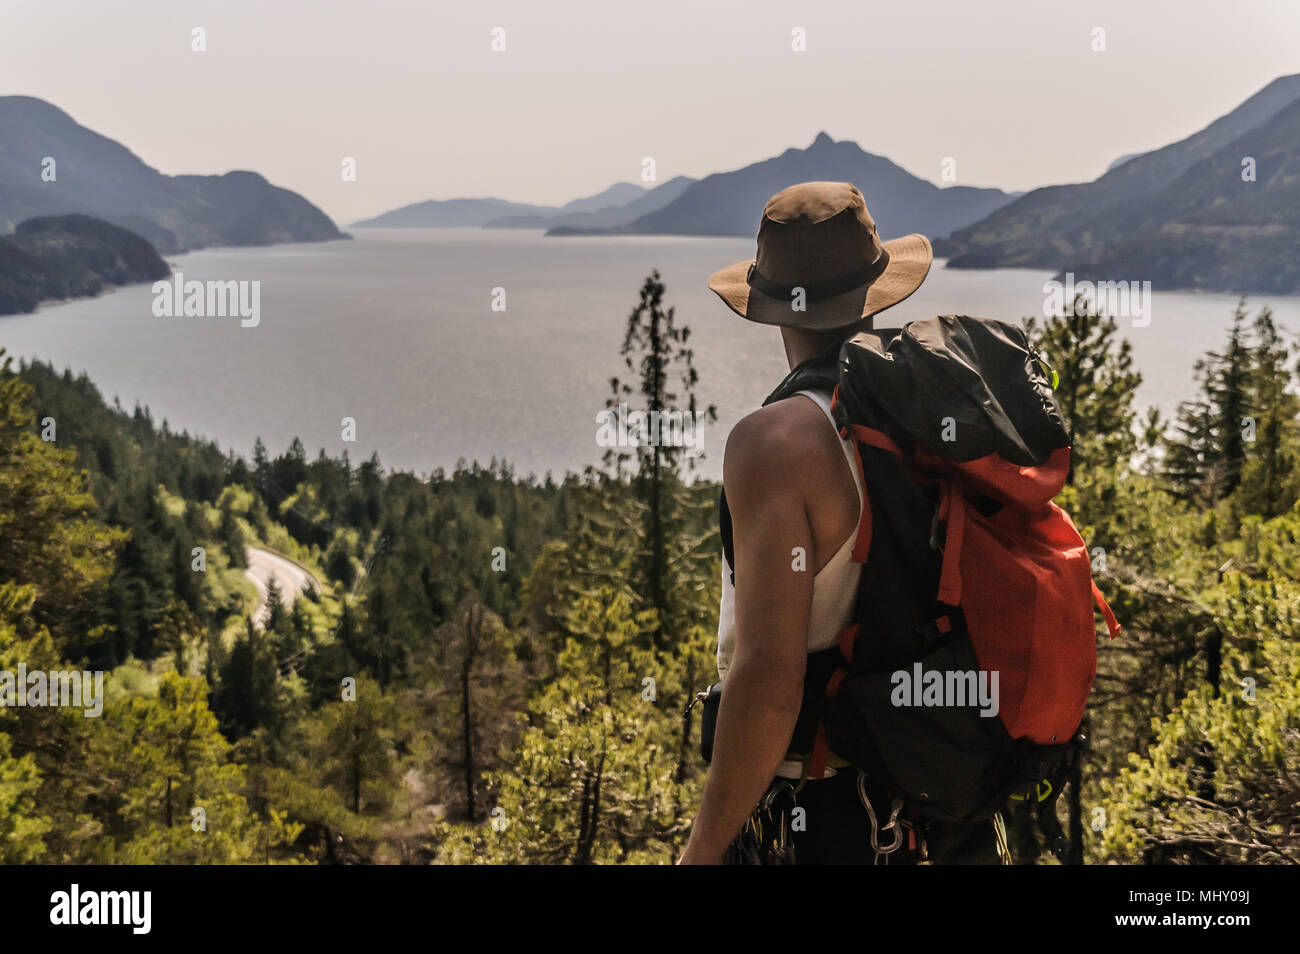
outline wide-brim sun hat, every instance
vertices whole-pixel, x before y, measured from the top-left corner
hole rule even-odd
[[[739,316],[758,323],[816,330],[833,330],[851,325],[907,299],[925,280],[933,259],[932,245],[924,235],[912,234],[882,242],[861,192],[849,182],[805,182],[784,189],[767,201],[758,232],[756,258],[738,262],[711,275],[708,286]]]

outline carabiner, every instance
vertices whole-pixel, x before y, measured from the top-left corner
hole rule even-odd
[[[870,841],[873,851],[878,855],[889,855],[901,847],[903,836],[902,826],[897,824],[898,815],[902,806],[902,799],[894,798],[891,803],[891,813],[889,822],[883,829],[879,828],[876,814],[866,791],[865,775],[859,771],[857,783],[859,797],[870,819],[871,829]],[[894,829],[893,843],[882,847],[879,843],[879,832]]]

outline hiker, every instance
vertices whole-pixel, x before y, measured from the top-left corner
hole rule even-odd
[[[998,807],[1006,797],[1053,798],[1080,740],[1074,736],[1095,671],[1095,637],[1086,550],[1065,513],[1051,504],[1069,441],[1044,373],[1017,328],[979,319],[937,318],[915,323],[917,333],[873,332],[873,316],[909,297],[925,280],[933,258],[930,242],[917,233],[882,243],[860,190],[848,183],[810,182],[789,187],[767,201],[757,236],[757,257],[716,272],[708,285],[738,316],[779,328],[791,373],[760,408],[736,424],[726,444],[720,518],[724,555],[717,656],[720,681],[704,696],[703,743],[711,767],[682,863],[1011,863]],[[1064,659],[1040,662],[1034,653],[1007,654],[981,644],[990,599],[1020,610],[1014,595],[992,591],[969,608],[955,581],[964,570],[968,596],[980,580],[973,556],[1016,579],[1018,567],[1031,560],[1043,591],[1026,590],[1053,618],[1025,610],[1006,638],[1031,640],[1046,629]],[[1011,670],[1012,710],[1007,711],[1008,679],[1002,679],[1002,711],[974,700],[928,709],[899,707],[898,673],[950,677],[971,675],[970,685],[999,685],[978,664],[987,657]],[[962,431],[949,446],[923,432],[931,417]],[[984,525],[1001,518],[1009,544],[997,552]],[[965,372],[984,361],[1004,364],[991,383]],[[962,472],[971,463],[1011,462],[992,474]],[[1034,539],[1028,557],[1015,541]],[[1001,416],[999,397],[1018,420]],[[936,358],[957,368],[938,372]]]

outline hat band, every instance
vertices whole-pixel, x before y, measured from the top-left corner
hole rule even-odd
[[[809,284],[782,284],[774,282],[758,271],[755,262],[750,265],[746,283],[752,288],[770,297],[782,299],[792,298],[798,289],[803,291],[804,300],[812,302],[828,299],[872,282],[883,273],[889,262],[889,252],[882,247],[880,256],[873,262],[855,271],[824,282]]]

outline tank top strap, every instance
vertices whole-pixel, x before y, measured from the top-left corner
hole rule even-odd
[[[841,447],[849,464],[851,473],[855,476],[854,484],[861,505],[863,496],[862,480],[857,457],[852,441],[841,437],[831,407],[831,397],[823,392],[814,390],[801,390],[795,393],[809,398],[820,408],[839,438]]]

